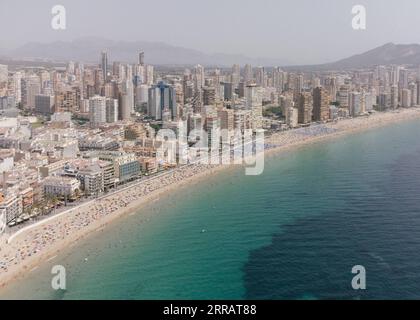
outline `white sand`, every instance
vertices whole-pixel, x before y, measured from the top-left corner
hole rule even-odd
[[[54,256],[80,239],[96,230],[101,230],[110,222],[122,215],[136,211],[151,200],[168,191],[195,183],[209,175],[213,175],[222,170],[234,167],[227,165],[216,166],[204,165],[194,165],[180,168],[158,178],[145,181],[130,188],[100,199],[35,227],[20,234],[9,244],[5,242],[10,235],[5,234],[0,237],[0,287],[4,287],[11,281],[28,275],[29,271]],[[411,108],[393,112],[379,113],[366,117],[342,120],[338,122],[278,133],[266,138],[265,142],[271,146],[265,151],[265,155],[273,155],[277,152],[349,133],[362,131],[399,121],[420,118],[420,108]]]

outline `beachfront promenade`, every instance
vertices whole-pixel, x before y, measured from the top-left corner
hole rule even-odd
[[[99,196],[71,207],[70,208],[66,207],[61,210],[61,211],[54,214],[41,220],[22,227],[15,232],[10,235],[7,239],[7,244],[10,244],[15,238],[24,233],[32,229],[58,218],[62,216],[81,209],[94,203],[94,202],[128,190],[147,181],[158,179],[167,175],[171,173],[174,169],[170,169],[170,170],[163,172],[157,174],[152,176],[144,176],[136,181],[120,187],[105,194]]]
[[[193,177],[198,177],[204,174],[212,174],[213,170],[222,166],[191,163],[153,176],[147,177],[77,206],[71,208],[28,226],[24,227],[11,235],[4,235],[0,239],[0,286],[18,274],[25,273],[35,265],[41,263],[40,258],[58,251],[58,247],[65,248],[75,241],[88,233],[101,228],[106,222],[108,218],[116,217],[129,211],[135,211],[155,196],[172,188],[178,188],[181,183],[190,183]],[[420,118],[420,108],[412,108],[394,112],[378,113],[368,117],[363,117],[316,125],[309,127],[275,133],[265,139],[267,151],[280,151],[284,148],[317,141],[324,138],[367,129],[399,121]]]

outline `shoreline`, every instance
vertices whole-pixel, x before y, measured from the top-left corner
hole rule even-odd
[[[9,257],[15,256],[6,272],[1,268],[0,273],[0,290],[4,290],[12,282],[26,277],[43,263],[53,259],[64,250],[75,245],[78,241],[94,235],[94,231],[100,231],[120,217],[139,211],[165,192],[176,189],[182,189],[194,183],[199,183],[201,179],[228,169],[238,168],[238,165],[193,165],[193,167],[178,168],[168,174],[156,179],[159,184],[157,188],[153,189],[155,181],[147,181],[130,187],[128,191],[123,190],[90,203],[85,203],[80,207],[72,208],[62,216],[54,217],[49,221],[44,221],[31,229],[18,235],[11,244],[4,244],[5,234],[0,240],[0,262]],[[272,157],[279,153],[300,148],[310,144],[322,142],[327,140],[386,126],[391,124],[420,118],[420,108],[411,108],[409,109],[401,109],[396,112],[377,113],[368,117],[362,117],[342,120],[338,122],[322,124],[322,125],[277,133],[267,137],[265,143],[269,142],[274,146],[264,151],[264,156]],[[148,192],[143,195],[135,195],[138,190]],[[319,135],[306,134],[320,129]],[[125,199],[125,205],[118,207],[119,203]],[[39,247],[32,242],[41,243]],[[38,251],[32,251],[35,247]]]
[[[130,214],[134,214],[148,205],[160,197],[164,193],[176,189],[183,189],[187,187],[191,184],[198,183],[204,178],[210,175],[217,174],[218,172],[228,168],[223,166],[216,166],[218,167],[209,168],[193,175],[175,184],[170,184],[160,188],[150,193],[131,203],[125,207],[109,215],[104,216],[88,225],[81,228],[77,231],[51,244],[42,252],[36,255],[30,257],[22,263],[17,265],[12,266],[6,274],[0,274],[0,290],[4,290],[8,285],[17,280],[21,280],[28,276],[28,273],[36,269],[45,262],[47,262],[58,256],[61,252],[68,248],[76,245],[76,243],[89,237],[94,235],[98,231],[103,231],[109,225],[119,218]],[[42,228],[41,224],[38,228]],[[18,236],[23,237],[23,234]],[[1,256],[3,251],[0,251]]]

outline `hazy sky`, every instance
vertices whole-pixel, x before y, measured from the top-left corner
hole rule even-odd
[[[403,43],[420,43],[420,0],[243,0],[0,0],[0,48],[14,47],[30,41],[70,40],[84,36],[98,36],[116,40],[137,40],[158,41],[203,51],[207,53],[236,53],[254,57],[283,58],[298,64],[329,62],[371,49],[388,42]],[[51,28],[51,8],[58,4],[64,5],[67,12],[67,29],[63,31],[56,31]],[[352,6],[357,4],[365,5],[367,12],[367,29],[363,31],[352,30]]]

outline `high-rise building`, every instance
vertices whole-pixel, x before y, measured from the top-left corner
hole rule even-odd
[[[247,84],[253,81],[253,73],[252,66],[248,64],[246,64],[244,68],[244,80],[245,84]]]
[[[23,107],[31,109],[35,107],[35,96],[41,93],[41,89],[40,78],[36,75],[30,75],[22,80],[22,97]]]
[[[220,128],[222,129],[226,129],[230,131],[232,131],[234,128],[234,111],[231,109],[223,109],[218,111],[218,116],[220,119]]]
[[[264,67],[261,66],[257,68],[256,77],[256,81],[257,85],[261,86],[262,87],[266,87],[266,75]]]
[[[400,76],[400,71],[401,67],[399,66],[392,66],[391,73],[391,84],[394,85],[398,85]]]
[[[214,105],[216,100],[216,89],[213,87],[203,87],[203,104],[206,105]]]
[[[137,86],[135,90],[135,98],[136,106],[141,106],[146,103],[147,105],[148,99],[148,92],[149,86],[144,84],[141,84]]]
[[[12,93],[15,99],[15,101],[17,104],[21,103],[22,99],[22,74],[21,72],[17,72],[13,74],[12,79]]]
[[[148,85],[152,85],[154,81],[154,67],[150,65],[147,65],[145,68],[145,83]]]
[[[106,122],[109,123],[113,123],[118,121],[118,99],[106,98]]]
[[[303,91],[304,87],[304,79],[303,74],[298,74],[296,78],[296,83],[295,90],[297,95],[298,95]]]
[[[131,119],[131,116],[133,112],[133,104],[129,95],[124,93],[123,92],[120,96],[119,103],[119,118],[122,120],[127,120]]]
[[[50,115],[55,112],[54,111],[54,96],[46,95],[36,95],[35,98],[35,112],[45,115]]]
[[[378,97],[378,104],[380,109],[383,110],[387,109],[391,107],[391,93],[387,92],[383,92],[385,93],[380,93]]]
[[[417,98],[418,100],[417,93],[418,89],[417,87],[417,83],[413,82],[412,81],[409,85],[409,89],[411,92],[411,101],[410,105],[413,106],[417,105]]]
[[[371,112],[375,103],[374,102],[374,94],[373,96],[372,92],[368,92],[364,93],[364,111],[367,112]]]
[[[77,90],[67,90],[65,91],[56,91],[55,98],[55,112],[74,112],[79,107],[80,103],[80,92]]]
[[[157,84],[152,86],[149,90],[148,105],[148,115],[158,120],[162,120],[163,111],[166,109],[170,111],[171,117],[173,121],[177,116],[176,92],[175,88],[161,81]]]
[[[75,63],[73,61],[69,61],[67,65],[66,72],[71,75],[74,75],[75,71]]]
[[[7,82],[8,78],[8,67],[9,66],[0,64],[0,83],[3,82]]]
[[[233,83],[234,87],[236,87],[240,81],[240,66],[237,64],[235,64],[232,66],[231,81]]]
[[[404,107],[410,107],[411,105],[411,90],[407,89],[402,89],[402,101],[401,106]]]
[[[99,96],[95,96],[89,99],[89,109],[90,123],[92,127],[96,127],[107,122],[106,115],[106,97]]]
[[[330,98],[327,90],[321,87],[316,87],[313,91],[313,120],[316,121],[325,121],[329,119],[329,108]]]
[[[16,107],[16,102],[14,96],[2,96],[4,97],[0,97],[0,110],[4,110],[11,109],[15,107]]]
[[[224,84],[223,82],[224,90],[224,100],[227,101],[232,101],[233,99],[234,92],[233,85],[231,82],[225,82]]]
[[[392,85],[391,88],[391,103],[390,107],[394,109],[396,109],[398,106],[398,99],[399,93],[398,86],[396,85]]]
[[[349,106],[349,87],[345,85],[342,86],[341,85],[337,93],[337,100],[341,108],[348,108]]]
[[[261,91],[260,93],[261,88],[254,84],[250,84],[245,87],[246,109],[252,109],[253,107],[262,105],[262,100]]]
[[[284,82],[284,74],[282,70],[278,67],[275,67],[273,70],[273,87],[277,89],[281,92],[283,90]]]
[[[200,91],[203,86],[204,86],[205,82],[205,72],[204,67],[198,64],[194,68],[193,77],[194,87],[195,91]]]
[[[312,102],[312,96],[310,92],[304,92],[300,93],[297,100],[298,110],[298,123],[305,124],[307,124],[311,122],[312,118],[312,111],[313,107]]]
[[[138,63],[140,66],[144,66],[144,52],[140,52],[139,54]]]
[[[325,87],[328,91],[332,102],[336,102],[337,100],[337,82],[335,77],[330,77],[325,80]]]
[[[218,117],[214,116],[207,116],[205,120],[205,130],[207,133],[207,139],[208,147],[213,150],[217,150],[219,149],[220,139],[219,135],[220,129],[220,120]]]
[[[131,114],[134,113],[134,92],[133,85],[132,81],[127,79],[122,84],[120,98],[120,105],[119,116],[121,120],[127,120],[131,118]]]
[[[409,71],[406,69],[401,69],[399,73],[399,87],[402,89],[406,89],[408,88],[409,78]]]
[[[105,81],[106,82],[108,74],[108,55],[106,51],[103,51],[101,54],[101,66],[103,81]]]
[[[299,114],[298,109],[293,106],[288,106],[290,107],[286,108],[286,123],[289,127],[294,128],[298,126],[298,120],[299,120],[298,116]]]
[[[419,80],[416,81],[417,87],[417,103],[415,104],[420,105],[420,77]],[[419,69],[419,74],[420,72],[420,67]]]
[[[351,92],[349,96],[349,107],[350,115],[354,117],[362,113],[362,97],[361,93],[357,92]]]

